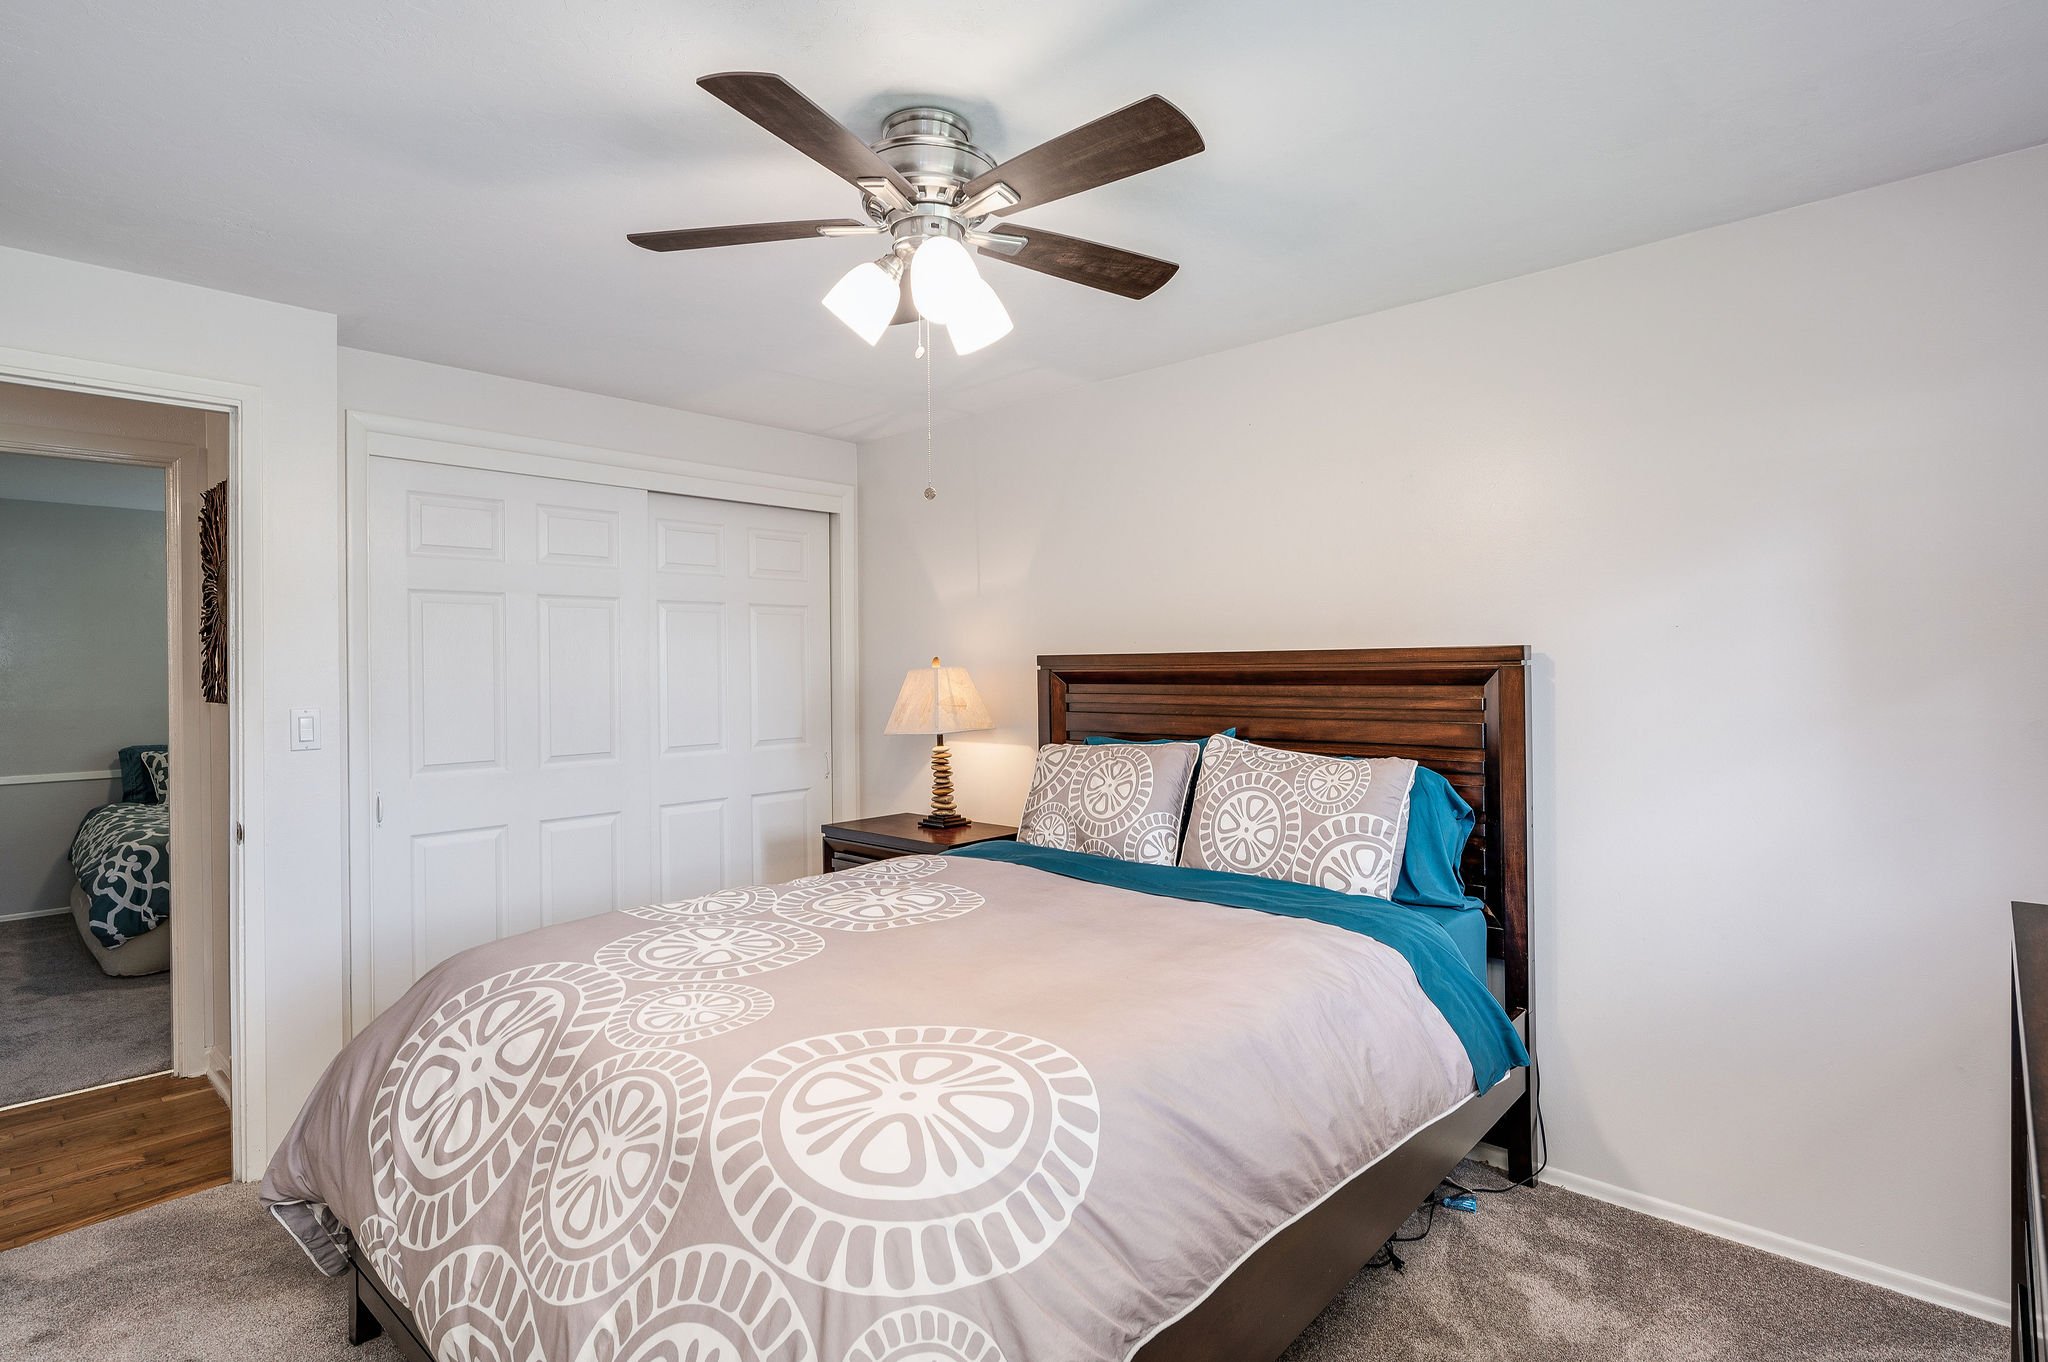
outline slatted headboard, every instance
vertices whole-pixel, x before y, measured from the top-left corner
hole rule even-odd
[[[1349,756],[1387,755],[1411,757],[1443,774],[1473,807],[1479,819],[1462,867],[1468,891],[1482,897],[1495,921],[1490,950],[1505,963],[1505,1002],[1511,1014],[1527,1008],[1529,962],[1526,646],[1045,656],[1039,657],[1040,743],[1079,741],[1091,736],[1197,739],[1234,726],[1242,739],[1274,746]]]

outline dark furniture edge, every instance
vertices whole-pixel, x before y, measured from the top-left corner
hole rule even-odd
[[[1280,1228],[1225,1277],[1192,1309],[1159,1332],[1133,1355],[1133,1362],[1261,1362],[1278,1357],[1335,1298],[1481,1138],[1526,1094],[1527,1071],[1517,1069],[1493,1088],[1415,1132],[1301,1216]]]
[[[2048,1321],[2043,1318],[2048,1261],[2044,1261],[2044,1233],[2048,1233],[2048,1197],[2044,1197],[2043,1170],[2048,1167],[2048,904],[2011,903],[2012,960],[2012,1088],[2011,1111],[2012,1155],[2011,1354],[2016,1360],[2048,1357]]]
[[[955,829],[932,829],[909,835],[896,834],[869,825],[887,823],[900,818],[915,826],[918,814],[896,814],[864,819],[844,820],[821,825],[821,834],[825,840],[877,846],[914,853],[1007,838],[1015,835],[1017,828],[976,820]]]
[[[1360,665],[1368,668],[1519,665],[1527,662],[1532,652],[1526,644],[1501,646],[1362,649],[1329,649],[1129,654],[1043,654],[1036,659],[1040,668],[1063,672],[1149,668],[1161,670],[1184,669],[1218,670],[1300,668],[1339,670]]]
[[[359,1346],[381,1335],[388,1336],[404,1362],[435,1362],[432,1352],[421,1337],[413,1316],[367,1262],[351,1250],[353,1287],[348,1341],[353,1346]]]

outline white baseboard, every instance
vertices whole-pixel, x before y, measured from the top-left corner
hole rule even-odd
[[[206,1050],[206,1076],[223,1101],[232,1105],[231,1092],[231,1059],[215,1045],[209,1045]]]
[[[1652,1217],[1755,1248],[2002,1325],[2010,1325],[2010,1305],[2006,1301],[1873,1262],[1577,1174],[1551,1167],[1542,1174],[1543,1182]]]
[[[59,907],[8,913],[0,913],[0,923],[20,921],[67,914],[72,910],[67,904]]]

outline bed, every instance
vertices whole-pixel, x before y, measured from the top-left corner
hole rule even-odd
[[[1233,724],[1248,741],[1335,754],[1414,756],[1452,780],[1480,815],[1465,875],[1493,920],[1494,996],[1441,928],[1406,910],[1321,889],[998,843],[586,919],[478,948],[439,965],[346,1048],[319,1084],[265,1177],[264,1200],[324,1270],[354,1274],[353,1340],[388,1331],[406,1356],[625,1360],[696,1355],[793,1362],[1260,1359],[1276,1356],[1476,1142],[1492,1133],[1518,1177],[1530,1173],[1522,648],[1041,658],[1041,739],[1201,737]]]
[[[123,802],[95,807],[86,814],[73,838],[68,856],[74,879],[69,901],[77,930],[103,972],[113,976],[132,977],[160,972],[169,966],[171,878],[169,804],[158,799],[143,756],[162,763],[157,769],[168,770],[164,746],[122,748]]]

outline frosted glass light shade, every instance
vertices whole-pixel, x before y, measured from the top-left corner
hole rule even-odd
[[[948,333],[957,354],[964,356],[979,350],[1008,334],[1013,328],[1012,320],[992,287],[977,277],[974,288],[964,294],[947,326]]]
[[[958,310],[973,306],[972,291],[983,286],[966,247],[949,237],[933,236],[921,243],[911,257],[911,294],[918,311],[934,324],[949,324]]]
[[[886,331],[899,304],[899,284],[880,264],[870,261],[857,266],[841,278],[823,299],[823,305],[872,347]]]
[[[993,722],[966,668],[940,666],[936,658],[931,666],[912,669],[908,672],[884,731],[889,734],[940,734],[991,729]]]

